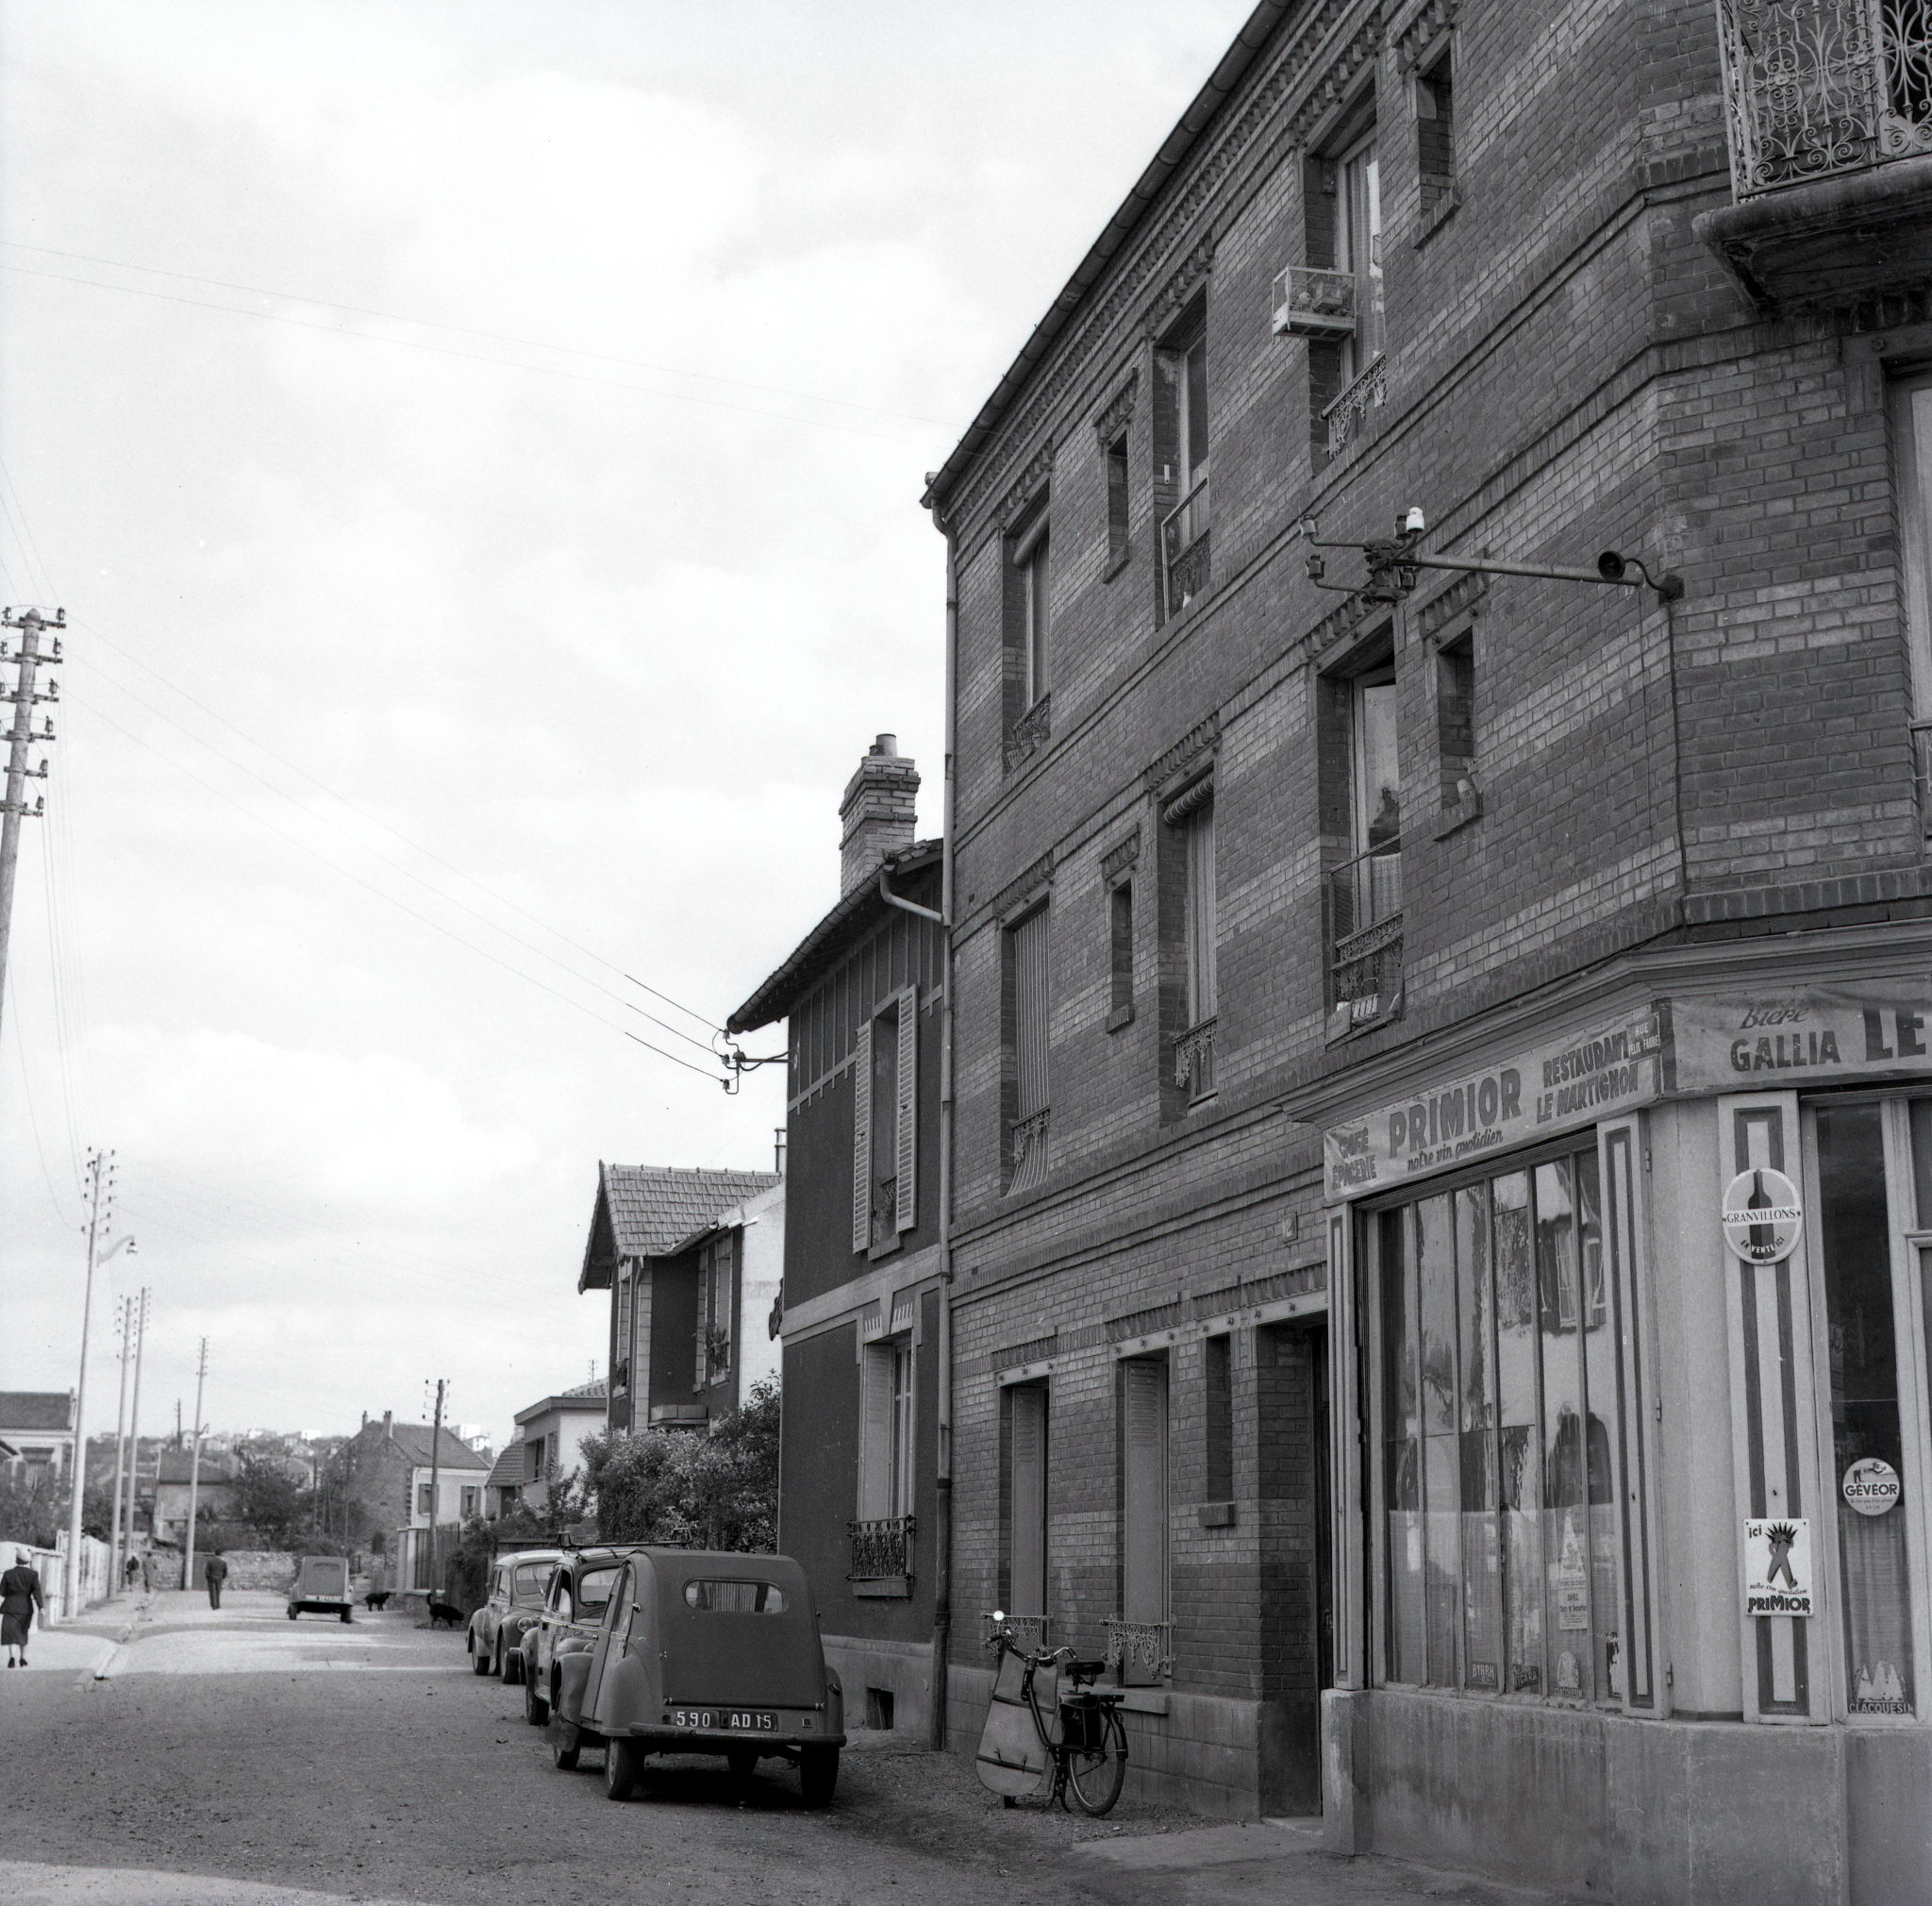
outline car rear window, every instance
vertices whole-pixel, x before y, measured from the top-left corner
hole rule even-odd
[[[540,1600],[548,1583],[552,1570],[550,1563],[519,1566],[514,1573],[514,1593],[517,1599]]]
[[[585,1570],[577,1582],[576,1603],[580,1612],[601,1611],[608,1601],[618,1572],[617,1563]]]
[[[784,1593],[776,1584],[762,1581],[699,1579],[686,1581],[683,1597],[690,1608],[711,1612],[782,1613],[788,1606]]]

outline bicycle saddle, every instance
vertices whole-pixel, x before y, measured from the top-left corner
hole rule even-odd
[[[1106,1660],[1093,1661],[1070,1659],[1062,1664],[1063,1669],[1070,1677],[1089,1681],[1107,1670],[1109,1664]]]

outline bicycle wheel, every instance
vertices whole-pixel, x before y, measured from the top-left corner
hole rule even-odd
[[[1090,1736],[1094,1746],[1070,1746],[1065,1749],[1068,1784],[1083,1812],[1095,1816],[1107,1814],[1118,1800],[1124,1782],[1128,1747],[1121,1718],[1110,1705],[1094,1716],[1095,1724]]]

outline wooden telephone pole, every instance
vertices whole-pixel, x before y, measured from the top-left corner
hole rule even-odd
[[[62,660],[58,636],[46,651],[40,646],[43,630],[65,627],[64,610],[57,609],[46,618],[37,609],[8,609],[0,613],[0,627],[20,631],[21,646],[10,655],[0,647],[0,660],[12,660],[18,668],[12,691],[0,690],[0,700],[13,704],[13,720],[5,736],[9,747],[4,799],[0,797],[0,1004],[3,1004],[22,818],[44,814],[44,794],[37,795],[31,810],[26,805],[25,780],[45,778],[49,771],[44,758],[36,771],[28,772],[27,756],[33,741],[54,741],[51,713],[39,734],[32,729],[32,710],[37,703],[58,701],[58,683],[49,680],[43,692],[37,687],[38,670]]]

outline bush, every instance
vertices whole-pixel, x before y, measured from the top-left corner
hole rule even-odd
[[[710,1430],[656,1430],[590,1438],[583,1446],[602,1540],[770,1553],[775,1541],[780,1392],[776,1382],[766,1379],[754,1386],[744,1404]]]

